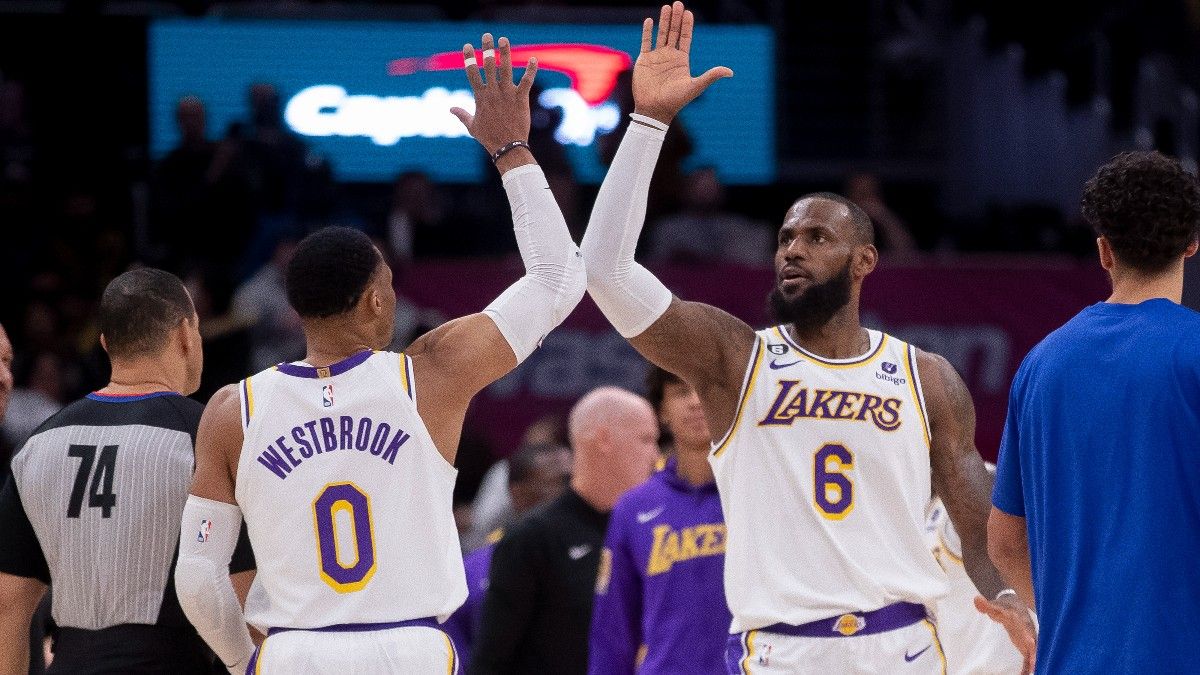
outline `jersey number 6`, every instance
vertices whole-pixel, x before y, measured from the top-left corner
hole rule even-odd
[[[368,496],[352,482],[327,484],[312,504],[321,579],[338,593],[348,593],[361,590],[370,580],[376,569],[373,529]],[[344,512],[342,528],[348,523],[351,531],[352,550],[341,550],[338,545],[342,540],[339,536],[339,515]]]
[[[829,443],[818,449],[814,456],[814,504],[823,517],[833,520],[842,520],[854,509],[853,483],[844,472],[854,468],[854,454],[842,444]]]

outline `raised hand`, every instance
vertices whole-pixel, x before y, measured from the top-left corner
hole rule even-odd
[[[669,123],[682,108],[701,94],[706,88],[719,79],[733,76],[733,70],[723,66],[713,67],[698,77],[692,77],[689,62],[695,16],[678,0],[672,5],[665,5],[661,8],[656,42],[652,46],[651,39],[654,26],[654,19],[647,18],[643,24],[641,49],[633,70],[633,89],[635,112]]]
[[[1022,655],[1024,661],[1022,675],[1034,672],[1036,655],[1037,629],[1027,608],[1012,594],[991,601],[987,600],[981,596],[977,596],[974,602],[976,609],[1004,627],[1013,643]]]
[[[536,58],[531,58],[519,83],[514,83],[509,41],[505,36],[499,39],[498,50],[494,50],[492,34],[488,33],[482,36],[484,78],[476,61],[476,51],[470,43],[463,46],[463,54],[467,76],[474,94],[476,106],[474,115],[457,106],[450,110],[466,127],[469,133],[491,154],[513,141],[527,141],[530,129],[530,91],[538,68]],[[494,52],[499,51],[499,69]]]

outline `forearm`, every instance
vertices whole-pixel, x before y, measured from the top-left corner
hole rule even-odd
[[[244,670],[254,649],[230,575],[229,569],[241,524],[241,512],[235,505],[192,496],[186,502],[181,522],[180,548],[175,577],[177,595],[182,609],[203,639],[232,673]]]
[[[512,348],[518,363],[528,357],[551,330],[560,324],[579,302],[587,286],[583,259],[570,234],[560,208],[554,199],[542,170],[522,148],[501,157],[501,163],[520,152],[524,155],[511,158],[514,166],[503,171],[503,182],[511,206],[514,232],[527,273],[485,309]]]
[[[6,608],[0,609],[0,673],[7,674],[27,673],[29,669],[30,648],[30,617],[16,608]]]
[[[587,264],[588,291],[602,311],[618,331],[627,338],[641,334],[663,314],[670,304],[672,296],[663,284],[634,260],[636,245],[644,224],[649,187],[666,132],[635,121],[629,126],[599,191],[581,248]]]
[[[1019,599],[1031,608],[1035,607],[1035,598],[1032,579],[1031,562],[1027,536],[1023,519],[1002,513],[997,509],[993,509],[988,524],[988,554],[1007,586],[1017,592]]]

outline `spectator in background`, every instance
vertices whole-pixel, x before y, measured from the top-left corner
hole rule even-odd
[[[767,226],[738,214],[725,210],[726,192],[714,169],[707,167],[693,172],[686,177],[684,184],[682,212],[662,218],[653,229],[649,255],[652,260],[684,262],[729,262],[750,265],[762,265],[769,258],[774,232]]]
[[[844,187],[845,196],[859,206],[870,217],[875,229],[875,245],[880,251],[895,252],[911,252],[917,250],[916,242],[908,227],[887,205],[884,200],[879,180],[875,174],[867,172],[858,172],[847,177]]]
[[[454,254],[461,246],[460,233],[449,227],[445,221],[445,203],[437,188],[425,174],[413,171],[401,174],[393,185],[391,202],[386,219],[386,249],[393,261],[393,267],[407,265],[415,257],[433,257]]]
[[[287,266],[296,248],[296,241],[288,239],[277,244],[269,262],[264,265],[235,291],[231,309],[242,325],[249,328],[251,348],[249,372],[257,372],[277,364],[302,358],[306,345],[299,318],[288,302],[284,278]]]
[[[471,526],[467,535],[463,539],[463,549],[470,551],[484,544],[487,535],[498,529],[506,529],[516,518],[508,487],[509,459],[503,458],[494,462],[483,476],[471,507]],[[524,433],[519,447],[539,445],[569,445],[564,421],[560,415],[550,414],[540,418],[528,427]]]
[[[593,675],[671,674],[688,672],[721,673],[725,667],[725,647],[732,618],[725,602],[723,575],[726,528],[709,458],[711,436],[700,400],[693,388],[668,371],[653,366],[648,377],[649,397],[673,443],[673,452],[664,469],[620,498],[612,512],[598,579],[589,646],[589,672]]]
[[[520,518],[533,509],[559,496],[570,478],[571,455],[569,448],[561,445],[543,444],[521,447],[508,461],[508,488],[515,518]],[[488,574],[495,546],[503,537],[504,529],[497,529],[490,534],[485,545],[475,550],[464,559],[468,590],[466,602],[441,626],[454,641],[462,671],[469,668],[471,648],[479,629],[483,599],[489,584]]]
[[[648,477],[658,457],[658,428],[652,408],[643,398],[616,387],[601,387],[584,396],[571,411],[568,426],[574,454],[570,487],[561,497],[531,513],[504,536],[494,551],[479,633],[474,649],[469,674],[538,673],[542,675],[585,673],[587,666],[587,643],[596,576],[609,512],[621,495]]]
[[[12,448],[19,448],[42,423],[61,409],[64,401],[62,362],[59,356],[51,351],[40,351],[27,361],[21,377],[17,378],[17,386],[12,388],[8,404],[8,411],[0,427]]]

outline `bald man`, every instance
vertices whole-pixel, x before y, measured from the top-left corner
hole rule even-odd
[[[609,514],[620,496],[649,477],[658,458],[658,425],[653,409],[645,399],[620,388],[603,387],[586,394],[571,411],[568,424],[570,443],[574,452],[572,481],[564,495],[535,511],[513,529],[496,547],[490,572],[491,582],[484,601],[480,633],[469,670],[471,674],[532,673],[586,673],[588,633],[595,585]]]

